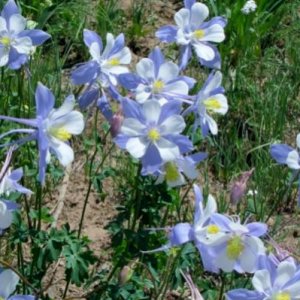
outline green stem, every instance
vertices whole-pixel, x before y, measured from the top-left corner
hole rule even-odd
[[[225,285],[226,279],[225,281],[225,276],[222,276],[221,279],[222,281],[220,290],[218,300],[222,300],[224,295]]]

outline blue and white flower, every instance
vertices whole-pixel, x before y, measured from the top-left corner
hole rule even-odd
[[[9,69],[18,69],[25,63],[26,63],[34,47],[43,44],[46,40],[50,38],[50,35],[45,32],[41,30],[33,29],[25,29],[27,24],[26,20],[20,13],[19,9],[13,0],[9,0],[4,7],[1,13],[0,20],[0,66],[8,65]]]
[[[28,136],[14,143],[20,144],[32,140],[37,140],[39,151],[39,180],[44,183],[46,167],[50,160],[50,152],[54,153],[62,165],[66,166],[72,162],[74,158],[74,153],[68,141],[72,136],[80,134],[84,128],[84,122],[83,115],[79,112],[73,110],[75,104],[75,100],[73,95],[68,96],[61,107],[57,109],[54,109],[55,98],[52,92],[45,86],[39,83],[35,95],[37,114],[36,119],[23,119],[5,116],[0,116],[0,119],[5,120],[12,121],[33,127],[36,129],[15,129],[5,133],[0,136],[2,138],[8,135],[16,133],[27,133]]]
[[[209,14],[208,8],[205,4],[199,3],[194,0],[192,1],[185,1],[185,8],[180,9],[175,15],[174,19],[177,26],[168,25],[162,27],[156,32],[156,36],[162,41],[167,42],[175,42],[181,46],[180,59],[180,69],[184,69],[191,58],[191,49],[193,48],[201,64],[211,68],[220,68],[221,62],[219,53],[215,46],[210,43],[220,43],[225,39],[224,28],[227,22],[223,17],[215,17],[210,20],[211,21],[205,22]]]
[[[183,100],[188,98],[189,89],[193,87],[195,83],[195,80],[186,76],[179,76],[179,67],[174,63],[170,61],[166,61],[160,49],[157,47],[150,53],[149,58],[144,58],[137,63],[136,68],[137,74],[127,73],[118,76],[120,84],[134,93],[135,98],[139,103],[143,103],[148,100],[158,100],[162,104],[170,100]]]
[[[195,116],[194,128],[201,127],[202,133],[203,136],[207,136],[210,131],[215,136],[218,132],[218,127],[216,121],[208,113],[214,113],[223,115],[227,113],[228,109],[228,105],[226,96],[224,94],[224,89],[221,85],[222,81],[222,73],[219,71],[212,72],[209,76],[201,90],[197,93],[196,99],[191,105],[183,114],[184,115],[193,112]]]

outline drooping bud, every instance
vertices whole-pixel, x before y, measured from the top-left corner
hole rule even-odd
[[[110,121],[110,126],[111,124],[110,130],[112,137],[113,137],[117,136],[119,132],[123,122],[124,118],[124,117],[121,111],[120,111],[116,113],[115,113],[112,117]]]
[[[122,285],[123,285],[130,280],[133,274],[133,269],[127,265],[123,267],[119,275],[119,284]]]
[[[247,189],[247,185],[248,181],[252,174],[254,170],[254,169],[249,170],[251,171],[247,171],[243,173],[242,174],[238,179],[238,180],[234,182],[231,188],[230,195],[230,200],[232,204],[236,205],[241,199],[245,194]]]

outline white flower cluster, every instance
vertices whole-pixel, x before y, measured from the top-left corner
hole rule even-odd
[[[242,9],[241,8],[242,13],[247,15],[256,10],[257,6],[256,2],[253,0],[248,0],[245,4]]]

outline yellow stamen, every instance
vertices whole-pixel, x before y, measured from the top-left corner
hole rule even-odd
[[[213,110],[220,109],[222,106],[219,100],[214,98],[209,98],[211,99],[204,100],[203,102],[207,110]]]
[[[176,164],[172,162],[167,162],[165,166],[165,170],[166,172],[165,177],[167,181],[175,181],[179,179],[180,174],[177,167],[176,168]]]
[[[3,37],[1,38],[0,39],[0,43],[1,43],[5,46],[9,46],[11,42],[10,38],[8,37]]]
[[[149,130],[148,134],[148,138],[152,141],[154,141],[152,142],[156,141],[160,139],[160,134],[157,129],[153,128]]]
[[[210,234],[216,234],[220,232],[220,229],[217,225],[213,224],[208,226],[207,227],[207,232]]]
[[[197,39],[200,39],[204,37],[205,35],[205,31],[200,29],[196,30],[193,32],[193,37]]]
[[[64,128],[62,127],[60,128],[51,128],[50,133],[53,136],[58,139],[62,141],[66,141],[70,139],[72,135]]]
[[[275,296],[275,300],[291,300],[290,294],[285,292],[281,292],[283,293],[280,293]]]
[[[116,66],[120,65],[120,60],[117,58],[113,58],[109,60],[108,63],[108,64],[112,66]]]
[[[240,236],[235,236],[227,242],[227,246],[226,253],[228,258],[232,260],[235,260],[240,256],[244,249],[244,245]]]
[[[154,81],[153,86],[153,93],[157,93],[161,92],[165,85],[163,81],[159,80],[155,80],[157,81]]]

